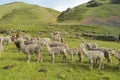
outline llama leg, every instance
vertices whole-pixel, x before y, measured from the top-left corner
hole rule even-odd
[[[75,62],[74,61],[74,58],[72,53],[71,55],[71,63]]]
[[[104,68],[104,63],[102,61],[102,71]]]
[[[37,54],[37,62],[41,62],[40,61],[42,62],[42,56],[39,51]]]
[[[107,53],[105,54],[104,55],[107,60],[107,64],[110,63],[111,63],[111,61],[110,54]]]
[[[98,63],[98,59],[95,59],[95,62]]]
[[[111,63],[111,60],[109,59],[107,59],[107,63]]]
[[[108,57],[107,63],[112,63],[110,55]]]
[[[119,61],[119,72],[120,70],[120,59]]]
[[[89,67],[91,69],[93,69],[93,60],[91,59],[89,59],[90,64]]]
[[[99,65],[99,71],[101,69],[102,63],[101,61]]]
[[[29,65],[30,61],[30,56],[31,58],[30,54],[27,54],[27,62]]]
[[[42,52],[41,54],[40,52],[40,62],[43,62]]]
[[[82,55],[78,53],[79,61],[82,62],[83,60],[83,56]]]
[[[73,63],[75,63],[74,54],[73,56]]]
[[[79,60],[81,63],[81,57],[80,53],[78,53]]]
[[[91,67],[93,70],[93,60],[91,60]]]
[[[83,55],[81,55],[80,60],[80,62],[83,62]]]
[[[66,59],[66,53],[64,53],[63,56],[63,61],[67,60]]]
[[[52,63],[54,63],[55,55],[53,54],[51,55]]]
[[[103,60],[101,59],[100,58],[99,70],[104,68]]]

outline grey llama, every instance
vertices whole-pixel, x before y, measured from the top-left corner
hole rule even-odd
[[[100,62],[99,66],[99,70],[104,68],[103,57],[104,59],[104,53],[100,51],[95,50],[94,52],[94,50],[90,50],[86,51],[84,43],[83,42],[80,46],[80,47],[83,51],[83,52],[86,56],[90,63],[89,66],[90,69],[93,69],[93,61],[95,60],[99,60]]]
[[[20,45],[20,50],[27,55],[27,63],[31,62],[30,61],[30,58],[32,53],[36,53],[37,57],[37,62],[41,61],[42,63],[42,56],[41,51],[41,47],[38,43],[34,43],[28,44],[27,45],[24,43],[24,39],[20,38],[22,39],[19,39]]]
[[[65,62],[67,54],[66,51],[65,47],[61,46],[52,47],[51,48],[49,44],[46,44],[46,48],[47,48],[49,53],[50,53],[52,61],[53,64],[55,61],[55,55],[61,53],[63,55],[63,59]]]

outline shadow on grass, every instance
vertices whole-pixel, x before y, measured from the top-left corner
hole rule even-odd
[[[45,66],[46,65],[58,65],[62,67],[63,66],[64,66],[75,69],[75,70],[80,69],[82,69],[87,71],[91,70],[89,68],[89,63],[87,61],[80,63],[79,61],[74,63],[70,63],[69,61],[65,61],[65,62],[62,60],[55,60],[55,63],[53,64],[52,63],[51,59],[44,59],[43,57],[43,63],[42,61],[43,65],[45,62]],[[117,64],[115,65],[109,64],[105,64],[104,67],[105,68],[101,71],[112,72],[118,72],[119,68],[118,70],[118,65]],[[26,62],[28,60],[24,57],[14,57],[9,59],[22,62]],[[94,63],[93,68],[94,66],[93,70],[96,69],[94,70],[98,69],[99,65],[98,63]],[[30,62],[36,62],[36,56],[35,58],[31,58]],[[0,59],[1,61],[2,59],[3,58]]]
[[[14,57],[9,59],[17,61],[23,61],[21,62],[26,61],[28,60],[25,58],[18,57]],[[32,60],[31,59],[31,61],[32,61]]]
[[[104,65],[104,70],[108,72],[118,72],[119,70],[119,69],[118,65],[114,65],[110,64],[109,65],[107,64]]]
[[[76,68],[77,69],[78,68],[86,70],[89,70],[89,65],[87,64],[85,63],[87,62],[83,63],[85,62],[81,63],[75,63],[73,64],[69,63],[69,67],[70,66],[75,69]]]

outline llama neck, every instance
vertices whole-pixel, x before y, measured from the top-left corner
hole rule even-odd
[[[2,41],[0,39],[0,45],[2,45]]]
[[[84,47],[83,49],[83,53],[87,56],[88,56],[88,53]]]
[[[51,52],[51,49],[48,43],[47,46],[46,46],[49,52],[50,50]]]
[[[120,59],[119,57],[119,53],[117,52],[115,52],[114,55],[117,59]]]
[[[25,47],[25,45],[23,41],[20,43],[20,48],[23,50]]]

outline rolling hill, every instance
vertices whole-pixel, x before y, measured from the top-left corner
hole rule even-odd
[[[57,18],[57,17],[59,14],[59,12],[51,9],[49,8],[47,8],[35,5],[28,4],[21,2],[12,2],[14,3],[9,3],[4,5],[0,5],[0,22],[1,26],[10,26],[14,25],[12,26],[20,25],[18,26],[24,25],[28,25],[26,26],[30,25],[39,24],[37,25],[41,24],[44,24],[52,22],[55,22]]]
[[[107,34],[118,35],[120,31],[120,27],[113,27],[115,26],[119,26],[120,16],[119,8],[119,4],[110,4],[109,0],[102,0],[102,3],[104,2],[105,3],[97,7],[88,7],[86,6],[87,4],[80,5],[72,9],[69,8],[65,11],[61,13],[57,11],[52,9],[39,6],[30,4],[28,4],[21,2],[15,2],[2,5],[0,5],[0,30],[14,30],[12,29],[19,30],[25,30],[35,33],[38,31],[47,31],[45,32],[56,30],[60,31],[77,32],[81,33],[84,32],[90,32],[88,33],[94,32],[98,33]],[[53,23],[49,25],[48,25],[49,23]],[[57,23],[57,19],[58,17],[58,21]],[[101,1],[101,0],[99,1],[100,3]],[[109,23],[107,21],[108,19]],[[61,15],[63,16],[60,16]],[[112,15],[114,16],[111,16]]]
[[[96,26],[94,25],[99,26],[114,26],[119,27],[120,25],[120,14],[119,7],[120,9],[120,4],[114,4],[109,1],[111,0],[93,0],[85,4],[81,5],[78,6],[71,9],[72,8],[68,8],[65,12],[64,10],[58,17],[58,21],[67,22],[71,22],[80,23],[82,25],[90,25],[94,26],[92,25]]]

